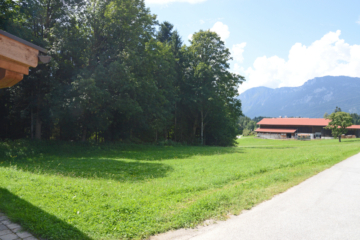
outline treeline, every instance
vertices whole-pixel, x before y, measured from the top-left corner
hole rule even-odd
[[[146,7],[143,0],[18,0],[1,0],[0,28],[8,32],[47,49],[52,58],[51,62],[30,70],[30,74],[14,87],[0,90],[0,138],[5,139],[29,138],[34,139],[52,139],[82,141],[92,140],[101,141],[117,141],[154,142],[168,140],[190,144],[231,145],[238,134],[237,120],[241,114],[241,102],[236,99],[238,86],[245,78],[229,71],[230,52],[216,33],[208,31],[200,31],[194,34],[190,44],[186,46],[172,24],[167,22],[159,23]]]
[[[238,121],[238,126],[239,134],[243,135],[244,136],[254,135],[255,134],[254,129],[255,131],[257,127],[257,123],[261,121],[263,118],[267,118],[262,116],[256,117],[255,117],[252,119],[246,116],[241,116]]]
[[[360,125],[360,115],[359,115],[355,113],[351,113],[350,115],[352,118],[352,123],[355,125]]]
[[[360,115],[359,115],[356,113],[349,113],[350,117],[351,115],[353,125],[360,125]],[[337,105],[333,113],[342,112],[342,109],[339,107]],[[330,115],[326,112],[325,113],[323,117],[326,118]]]

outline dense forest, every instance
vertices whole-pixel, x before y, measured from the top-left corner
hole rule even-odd
[[[355,113],[351,113],[350,115],[352,118],[352,123],[355,125],[360,125],[360,115],[359,115]]]
[[[229,71],[230,52],[215,32],[201,30],[194,34],[189,44],[185,44],[172,24],[168,22],[159,23],[156,18],[145,5],[143,0],[0,0],[0,29],[8,32],[47,49],[52,61],[30,70],[30,74],[14,87],[0,90],[0,139],[52,139],[70,141],[111,141],[152,142],[170,141],[191,144],[222,145],[231,145],[239,132],[238,121],[241,111],[241,102],[236,99],[238,86],[245,78]]]

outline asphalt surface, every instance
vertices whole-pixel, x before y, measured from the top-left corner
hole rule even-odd
[[[183,229],[162,234],[151,238],[153,240],[257,240],[322,240],[360,240],[360,153],[326,170],[279,195],[268,201],[262,203],[250,210],[245,212],[238,216],[235,216],[226,221],[200,228],[187,230]]]

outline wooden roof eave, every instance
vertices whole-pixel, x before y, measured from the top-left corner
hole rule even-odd
[[[4,31],[0,30],[0,88],[10,87],[14,85],[23,79],[23,75],[29,75],[29,67],[37,67],[39,61],[39,52],[46,54],[46,50],[42,48],[8,33]],[[49,60],[51,59],[47,55],[45,59]],[[45,56],[40,56],[43,60]]]

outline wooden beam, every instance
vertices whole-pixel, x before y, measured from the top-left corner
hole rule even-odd
[[[0,55],[0,68],[7,69],[11,71],[27,75],[29,74],[29,67],[18,63],[2,57]]]
[[[1,68],[0,69],[0,88],[3,88],[10,87],[21,81],[23,78],[23,74],[22,74],[8,70]]]
[[[27,66],[36,67],[38,64],[38,60],[39,50],[30,47],[24,44],[14,40],[10,38],[0,34],[0,56],[4,59],[8,59],[14,62]]]

